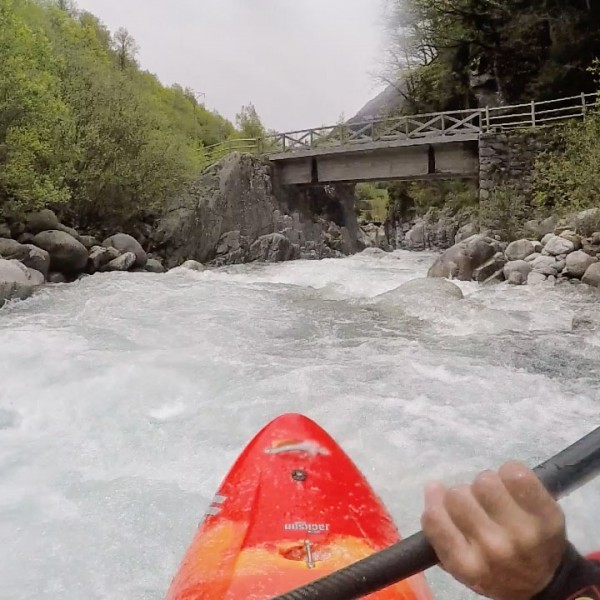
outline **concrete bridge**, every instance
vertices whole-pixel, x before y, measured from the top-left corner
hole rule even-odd
[[[483,134],[498,133],[509,130],[545,127],[567,119],[580,118],[597,106],[598,94],[582,94],[574,97],[510,106],[397,117],[360,123],[351,123],[278,134],[259,140],[252,140],[259,152],[266,155],[279,172],[281,183],[289,185],[324,184],[342,182],[401,180],[423,180],[445,178],[478,178],[480,174],[480,140]]]

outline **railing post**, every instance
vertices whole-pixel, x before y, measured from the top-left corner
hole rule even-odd
[[[286,135],[284,134],[282,134],[282,148],[285,153],[286,150]]]
[[[587,111],[586,94],[583,92],[581,92],[582,110],[582,114],[585,118]]]
[[[536,125],[536,117],[535,106],[535,102],[533,99],[531,102],[531,121],[532,127],[535,127]]]
[[[442,136],[446,135],[445,134],[445,115],[443,112],[441,115],[441,126]]]
[[[310,144],[311,150],[314,146],[314,130],[310,130]]]

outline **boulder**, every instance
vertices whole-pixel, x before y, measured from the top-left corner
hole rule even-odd
[[[440,278],[418,278],[404,283],[391,291],[381,294],[376,297],[376,303],[390,303],[394,304],[414,302],[419,303],[431,301],[436,303],[444,299],[449,301],[458,300],[462,300],[464,296],[462,291],[458,286],[451,282]]]
[[[85,269],[88,261],[88,253],[84,245],[67,233],[57,230],[48,230],[37,234],[34,239],[34,244],[48,252],[50,256],[50,269],[68,275],[77,275]]]
[[[11,230],[9,226],[5,223],[4,222],[0,222],[0,238],[10,238],[12,234],[11,235]]]
[[[554,216],[550,216],[542,221],[539,226],[539,231],[542,237],[549,233],[554,233],[554,230],[557,225],[559,221],[558,217]]]
[[[582,238],[582,250],[591,256],[595,257],[600,255],[600,244],[595,243],[593,242],[594,238]]]
[[[88,261],[86,271],[90,275],[102,270],[103,267],[120,256],[119,251],[112,247],[108,248],[101,246],[93,246],[89,253]]]
[[[589,266],[582,278],[583,283],[585,283],[594,287],[600,288],[600,262],[597,262]]]
[[[538,285],[545,282],[546,280],[546,275],[533,271],[528,274],[527,279],[527,284],[530,285]]]
[[[547,275],[551,275],[556,276],[558,272],[557,260],[552,256],[545,256],[541,255],[530,263],[533,271]]]
[[[134,267],[137,259],[136,255],[132,252],[125,252],[125,253],[116,258],[112,260],[101,269],[104,271],[127,271]]]
[[[76,239],[77,241],[81,242],[81,237],[77,231],[75,229],[62,224],[59,224],[56,228],[57,230],[62,231],[70,235]]]
[[[600,232],[594,232],[591,236],[590,240],[591,244],[595,245],[600,246]]]
[[[520,239],[509,244],[505,252],[507,259],[510,261],[524,260],[528,256],[534,253],[535,250],[532,242],[526,239]]]
[[[32,244],[35,237],[35,235],[31,233],[27,232],[25,232],[18,236],[18,242],[22,244]]]
[[[51,259],[49,253],[45,250],[32,244],[24,244],[23,247],[26,250],[27,254],[20,259],[23,264],[29,268],[38,271],[45,277],[47,277],[49,271]]]
[[[86,235],[80,235],[79,237],[79,241],[87,248],[85,249],[91,250],[94,246],[98,246],[100,245],[98,241],[94,236]]]
[[[531,264],[523,260],[509,261],[504,267],[504,275],[507,281],[511,284],[518,285],[522,285],[527,282],[528,276],[532,269]]]
[[[592,208],[579,213],[575,216],[576,232],[585,237],[591,236],[595,232],[600,231],[600,208]]]
[[[524,259],[527,262],[532,262],[542,255],[538,252],[534,252],[534,253],[528,256]]]
[[[411,250],[423,250],[428,246],[427,226],[426,222],[422,220],[418,220],[412,228],[406,233],[405,242],[406,247]]]
[[[490,259],[473,271],[473,280],[483,283],[493,278],[503,271],[504,266],[507,262],[503,252],[499,252]]]
[[[57,272],[51,272],[50,274],[49,272],[47,279],[48,283],[59,284],[66,283],[67,281],[66,277],[61,273]]]
[[[12,260],[0,259],[0,307],[4,305],[7,300],[14,299],[24,299],[28,297],[32,294],[36,287],[27,268],[16,260]]]
[[[161,262],[156,259],[148,259],[148,260],[144,268],[145,272],[160,273],[164,273],[165,269]]]
[[[497,240],[481,235],[475,235],[457,244],[444,252],[435,262],[429,270],[428,277],[433,277],[454,278],[465,281],[472,279],[474,270],[485,263],[497,253],[499,248]]]
[[[455,244],[465,240],[479,233],[479,228],[476,224],[472,222],[468,222],[468,223],[459,228],[459,229],[455,236]]]
[[[147,259],[147,255],[137,240],[128,234],[118,233],[104,240],[102,245],[105,247],[112,247],[116,249],[121,253],[132,253],[136,256],[135,267],[142,268],[146,265]]]
[[[541,253],[542,249],[543,251],[543,246],[541,242],[537,241],[532,241],[532,244],[534,249],[534,253]]]
[[[566,259],[566,275],[577,278],[582,278],[589,267],[593,264],[597,262],[597,258],[593,257],[581,250],[578,250],[568,255]]]
[[[562,254],[567,254],[575,250],[573,242],[567,239],[557,236],[552,236],[546,243],[542,253],[546,255],[555,256]]]
[[[181,266],[180,264],[180,268],[193,271],[198,271],[200,272],[205,270],[206,268],[203,264],[197,261],[193,260],[186,260]]]
[[[23,252],[22,248],[22,244],[12,239],[8,238],[0,238],[0,257],[8,259],[12,259],[14,258],[18,260],[18,256]]]
[[[31,233],[36,234],[45,231],[54,230],[58,230],[60,223],[55,213],[49,209],[43,209],[43,210],[29,214],[26,223],[26,229]]]
[[[250,246],[249,257],[250,261],[261,260],[272,262],[280,262],[290,260],[294,257],[294,248],[290,241],[284,236],[277,233],[262,236]]]
[[[29,279],[35,287],[40,286],[45,283],[45,276],[40,272],[34,269],[28,268]]]
[[[0,257],[7,259],[17,260],[24,264],[25,266],[40,272],[46,277],[48,273],[50,262],[50,256],[46,251],[36,246],[29,244],[21,244],[12,239],[0,238]]]
[[[573,231],[568,229],[560,233],[559,237],[566,239],[572,242],[575,250],[580,250],[582,246],[582,237],[577,234]]]
[[[551,232],[544,235],[541,240],[541,243],[543,247],[548,243],[548,241],[555,237],[555,233]]]

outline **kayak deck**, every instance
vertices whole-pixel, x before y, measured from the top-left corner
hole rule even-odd
[[[185,557],[168,593],[167,600],[265,600],[294,589],[368,556],[398,541],[400,536],[389,514],[358,469],[330,436],[314,422],[304,416],[292,414],[277,418],[258,433],[242,453],[221,486]],[[421,574],[368,597],[379,600],[432,600],[432,595]]]

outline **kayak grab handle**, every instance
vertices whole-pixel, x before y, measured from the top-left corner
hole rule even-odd
[[[272,600],[355,600],[387,587],[438,564],[439,560],[434,550],[421,531],[384,550],[313,582],[277,597]],[[600,473],[600,426],[590,433],[534,469],[541,482],[554,498],[558,499],[579,488]]]

